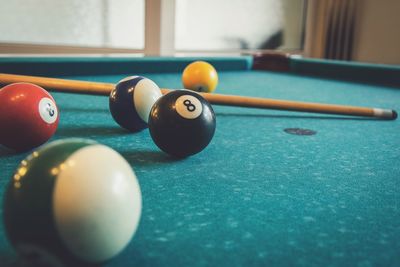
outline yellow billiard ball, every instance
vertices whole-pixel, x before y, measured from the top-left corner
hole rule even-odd
[[[204,61],[195,61],[188,65],[184,70],[182,76],[182,82],[185,89],[187,89],[199,92],[212,92],[216,89],[218,82],[218,76],[217,72],[214,67],[210,64]]]

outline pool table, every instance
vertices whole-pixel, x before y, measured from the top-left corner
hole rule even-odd
[[[53,96],[60,110],[60,124],[52,140],[75,137],[93,139],[118,151],[131,165],[138,178],[143,196],[143,210],[138,230],[126,250],[105,266],[369,266],[400,266],[400,121],[371,119],[355,117],[221,106],[213,106],[216,116],[217,126],[214,138],[205,150],[189,158],[175,159],[160,151],[152,141],[147,129],[137,133],[131,133],[119,127],[109,114],[108,97],[54,92]],[[245,55],[234,57],[209,57],[201,58],[213,64],[219,73],[219,85],[215,93],[394,109],[400,111],[400,66],[394,66],[288,57],[260,56]],[[148,77],[164,88],[181,88],[181,74],[185,65],[198,58],[183,57],[143,58],[89,57],[27,57],[0,58],[0,72],[114,83],[127,76],[140,75]],[[9,180],[20,161],[30,153],[17,153],[0,146],[0,194],[2,198]],[[18,260],[4,233],[4,226],[0,223],[0,266],[14,266]]]

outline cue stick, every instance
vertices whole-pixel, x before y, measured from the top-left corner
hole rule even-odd
[[[390,120],[397,119],[397,113],[395,110],[376,108],[363,107],[340,105],[293,101],[263,98],[249,97],[230,95],[226,95],[210,93],[200,93],[203,97],[211,103],[216,105],[235,106],[253,108],[269,109],[293,111],[304,112],[342,115],[368,117]],[[50,91],[99,95],[109,95],[116,85],[109,83],[104,83],[83,81],[31,76],[7,74],[0,73],[0,84],[4,85],[19,82],[27,82],[35,84],[44,88]],[[169,93],[172,89],[161,89],[163,94]]]

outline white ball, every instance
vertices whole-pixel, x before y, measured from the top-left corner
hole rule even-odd
[[[148,123],[149,116],[151,109],[154,104],[162,95],[161,91],[157,84],[155,84],[152,80],[148,79],[141,79],[137,84],[135,90],[133,94],[133,99],[136,110],[139,116],[144,122]]]
[[[107,146],[96,144],[81,148],[68,157],[57,178],[53,194],[53,211],[57,229],[64,243],[74,255],[88,262],[102,262],[115,256],[126,247],[137,229],[141,213],[141,194],[139,185],[136,177],[130,166],[121,155]]]

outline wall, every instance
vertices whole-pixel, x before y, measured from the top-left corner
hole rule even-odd
[[[378,63],[396,64],[400,64],[400,1],[396,0],[364,0],[360,2],[359,19],[356,25],[353,53],[353,59],[359,61]]]

